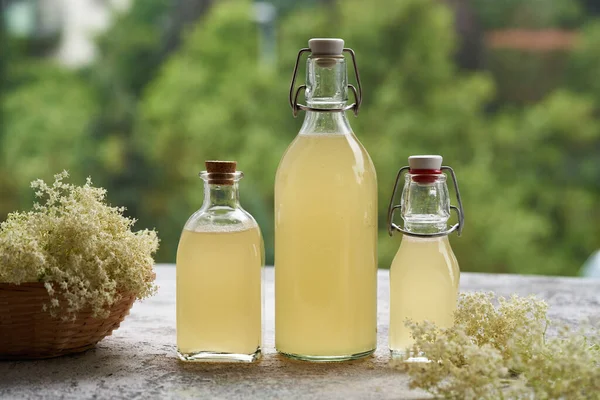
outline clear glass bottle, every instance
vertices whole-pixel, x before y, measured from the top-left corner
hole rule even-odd
[[[390,235],[396,230],[404,233],[400,247],[392,263],[390,270],[390,311],[389,346],[393,355],[404,357],[411,355],[407,351],[413,343],[409,330],[404,325],[407,319],[417,322],[430,321],[441,327],[450,327],[453,323],[453,314],[456,309],[460,274],[458,263],[448,240],[448,234],[456,230],[460,233],[464,222],[461,202],[453,171],[448,167],[442,167],[442,156],[410,156],[409,167],[405,167],[399,172],[389,210],[389,223]],[[441,169],[448,170],[453,176],[460,209],[450,205],[450,199],[445,175]],[[394,198],[402,172],[407,169],[400,206],[394,206]],[[450,217],[451,208],[455,208],[459,216],[459,223],[448,229],[447,224]],[[393,212],[399,208],[404,224],[403,228],[393,223]]]
[[[353,133],[344,111],[351,109],[357,112],[361,99],[360,81],[357,72],[358,91],[347,83],[346,61],[342,52],[351,52],[355,67],[354,54],[350,49],[344,49],[342,39],[310,39],[308,49],[301,50],[298,57],[304,52],[312,52],[308,58],[305,90],[307,106],[296,104],[298,92],[294,93],[295,70],[290,93],[290,100],[295,115],[299,108],[305,110],[306,114],[301,130],[282,158],[276,175],[275,192],[275,340],[278,351],[292,358],[316,361],[334,361],[358,358],[371,354],[376,349],[377,293],[377,194],[376,172],[369,155]],[[355,104],[347,105],[348,87],[353,90],[356,99]]]
[[[237,182],[243,177],[242,172],[236,170],[236,163],[225,161],[206,161],[206,169],[200,175],[205,183],[203,205],[185,224],[178,247],[176,264],[177,296],[177,344],[179,359],[186,361],[234,361],[251,362],[260,358],[262,335],[262,301],[261,286],[264,257],[263,241],[259,227],[253,217],[240,206]]]

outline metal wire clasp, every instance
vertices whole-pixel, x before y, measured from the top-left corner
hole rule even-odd
[[[440,170],[449,172],[451,176],[455,190],[458,207],[452,205],[449,207],[456,212],[458,217],[458,222],[445,231],[436,233],[428,233],[426,234],[410,232],[406,230],[402,227],[395,224],[393,220],[394,212],[402,207],[402,204],[398,205],[394,205],[394,201],[396,196],[399,182],[402,176],[403,172],[408,171],[410,167],[406,166],[400,169],[397,175],[394,186],[388,209],[388,232],[391,237],[396,230],[406,235],[425,238],[446,236],[455,231],[460,237],[464,224],[464,212],[458,185],[456,176],[452,168],[448,166],[442,166]]]
[[[358,67],[356,61],[355,52],[349,48],[344,48],[343,52],[351,54],[358,90],[352,84],[348,84],[348,88],[354,93],[355,102],[342,108],[330,109],[324,109],[314,108],[298,103],[298,97],[301,91],[306,89],[306,85],[300,85],[295,91],[295,83],[300,60],[303,53],[312,51],[308,48],[302,48],[299,52],[296,61],[290,86],[289,99],[294,118],[298,115],[298,111],[301,110],[319,112],[343,112],[352,109],[355,116],[358,114],[362,101],[362,90]]]

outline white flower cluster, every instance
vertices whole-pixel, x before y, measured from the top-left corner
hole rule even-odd
[[[25,282],[43,282],[51,298],[48,308],[53,315],[59,314],[73,319],[74,313],[86,307],[91,307],[95,316],[104,317],[109,313],[107,308],[119,300],[124,293],[133,294],[140,300],[154,293],[153,255],[159,246],[156,232],[147,230],[132,232],[133,220],[122,215],[124,209],[107,205],[105,199],[106,193],[105,189],[93,187],[89,177],[83,186],[77,186],[63,182],[69,174],[65,171],[56,175],[51,187],[41,180],[34,181],[31,185],[41,203],[35,203],[32,211],[11,213],[6,220],[0,224],[0,282],[19,284]]]
[[[600,336],[569,332],[567,328],[562,328],[560,338],[545,340],[545,334],[548,324],[546,303],[531,297],[524,298],[516,296],[509,298],[497,297],[492,293],[469,293],[461,295],[453,328],[441,329],[428,322],[421,323],[407,322],[415,342],[412,354],[424,353],[431,362],[425,363],[402,362],[398,365],[411,376],[411,388],[421,388],[437,396],[453,399],[600,399]]]

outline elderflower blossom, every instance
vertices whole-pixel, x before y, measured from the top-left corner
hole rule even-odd
[[[512,358],[510,342],[517,341],[520,349],[528,349],[538,343],[543,343],[545,333],[549,322],[547,316],[548,305],[544,300],[537,300],[535,296],[521,297],[513,295],[508,299],[501,296],[496,299],[493,293],[474,292],[460,295],[457,309],[455,313],[455,325],[462,327],[467,335],[473,339],[474,343],[480,346],[488,344],[497,349],[506,362]],[[497,300],[497,306],[493,303]],[[520,335],[515,335],[516,331]],[[511,369],[515,367],[511,365]]]
[[[427,363],[420,362],[399,364],[411,375],[410,387],[424,389],[437,396],[453,399],[491,399],[500,398],[502,381],[507,377],[508,371],[503,365],[501,352],[488,344],[478,346],[466,333],[463,329],[442,329],[429,322],[417,323],[408,321],[407,325],[411,330],[415,343],[413,350],[415,355],[421,352],[431,361]]]
[[[119,300],[123,293],[133,294],[139,299],[152,295],[155,291],[152,254],[158,249],[158,239],[155,231],[147,230],[132,232],[134,220],[123,216],[124,207],[110,207],[105,201],[106,189],[93,187],[90,178],[82,187],[65,183],[68,173],[64,171],[56,176],[54,183],[50,186],[40,179],[31,183],[35,193],[43,202],[35,203],[32,211],[10,213],[6,221],[0,223],[0,282],[19,284],[23,282],[43,282],[51,300],[45,307],[55,316],[58,310],[72,318],[76,312],[90,306],[94,316],[106,317],[110,306]]]
[[[415,354],[421,352],[431,361],[427,363],[402,362],[399,367],[410,375],[410,388],[421,388],[437,396],[452,399],[562,399],[568,400],[600,399],[600,335],[573,334],[564,326],[558,338],[545,341],[545,332],[548,325],[547,304],[530,296],[526,298],[513,296],[509,299],[497,297],[491,293],[471,293],[461,295],[455,315],[455,325],[450,328],[440,328],[429,322],[416,323],[408,320],[405,325],[411,330],[414,343],[410,353]]]
[[[597,333],[587,336],[582,332],[572,332],[566,327],[561,327],[558,337],[551,339],[545,344],[538,344],[531,350],[532,356],[520,366],[524,376],[527,380],[536,398],[561,399],[600,399],[600,335]]]

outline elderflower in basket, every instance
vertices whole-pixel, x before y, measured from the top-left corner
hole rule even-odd
[[[56,175],[54,183],[50,186],[40,179],[31,183],[39,202],[35,203],[32,211],[11,213],[0,226],[0,358],[36,358],[49,357],[86,350],[117,328],[135,300],[150,296],[155,291],[152,254],[158,249],[158,239],[155,231],[144,230],[133,233],[132,228],[135,221],[122,215],[125,209],[106,205],[106,190],[92,186],[89,178],[82,187],[63,182],[68,176],[67,171]]]

